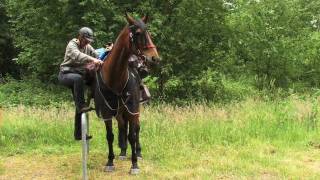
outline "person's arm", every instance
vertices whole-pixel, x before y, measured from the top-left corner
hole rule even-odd
[[[100,61],[94,57],[93,57],[81,52],[79,49],[77,44],[76,43],[76,42],[71,41],[68,45],[66,51],[66,56],[68,56],[71,64],[83,65],[88,63],[92,62],[96,63],[96,61]],[[95,56],[97,55],[95,54],[91,54]],[[93,49],[91,46],[90,47]]]
[[[99,56],[98,52],[96,52],[96,50],[89,44],[87,45],[88,51],[89,51],[91,56],[96,58],[96,60]]]

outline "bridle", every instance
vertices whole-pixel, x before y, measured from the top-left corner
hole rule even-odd
[[[129,34],[129,47],[132,53],[132,54],[136,56],[135,61],[130,61],[131,67],[133,67],[141,73],[138,74],[145,74],[142,76],[149,74],[149,69],[154,67],[155,65],[159,65],[159,60],[161,60],[157,57],[152,56],[152,57],[144,55],[144,52],[152,49],[156,49],[156,47],[153,43],[152,41],[146,25],[143,20],[138,20],[134,22],[133,22],[128,26]]]
[[[142,52],[144,51],[142,50],[154,48],[156,47],[153,45],[148,44],[148,40],[147,35],[149,35],[150,36],[146,28],[141,28],[137,25],[132,25],[130,26],[129,27],[129,34],[130,46],[131,50],[138,58],[144,62],[145,62],[149,59],[147,58],[152,58],[150,57],[146,57]],[[137,36],[141,35],[139,36],[143,35],[144,36],[144,40],[143,38],[144,43],[141,50],[139,47],[141,47],[138,43]],[[143,29],[143,31],[139,34],[135,32],[138,28]]]

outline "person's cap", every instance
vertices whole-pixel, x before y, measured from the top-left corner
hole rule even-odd
[[[79,35],[83,37],[90,42],[91,42],[95,41],[92,39],[94,38],[92,29],[91,29],[87,27],[82,27],[79,31]]]

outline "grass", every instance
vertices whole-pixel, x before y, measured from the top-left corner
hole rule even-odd
[[[271,102],[258,99],[248,99],[244,101],[220,106],[199,104],[190,106],[182,107],[161,104],[149,106],[142,110],[141,121],[141,140],[144,160],[140,161],[141,174],[135,177],[139,179],[210,179],[214,178],[225,179],[313,179],[320,178],[320,165],[319,106],[320,101],[316,98],[301,98],[293,96],[286,99]],[[81,177],[81,164],[80,143],[73,140],[73,110],[71,105],[63,105],[58,108],[43,109],[21,106],[4,109],[0,132],[0,178],[14,179],[23,177],[30,178],[42,178],[55,177],[62,179],[76,179]],[[90,177],[97,179],[109,177],[113,179],[129,178],[130,161],[115,161],[116,172],[109,174],[102,171],[106,158],[105,129],[103,124],[91,113],[90,130],[94,137],[90,145]],[[117,155],[119,151],[115,140],[114,147]],[[117,139],[117,128],[114,132]]]

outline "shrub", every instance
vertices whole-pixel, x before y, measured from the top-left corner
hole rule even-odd
[[[41,83],[39,80],[33,79],[15,80],[8,78],[6,83],[0,85],[0,105],[5,107],[16,106],[20,104],[31,106],[60,106],[63,102],[72,100],[69,91],[65,88],[52,84],[47,84]]]

